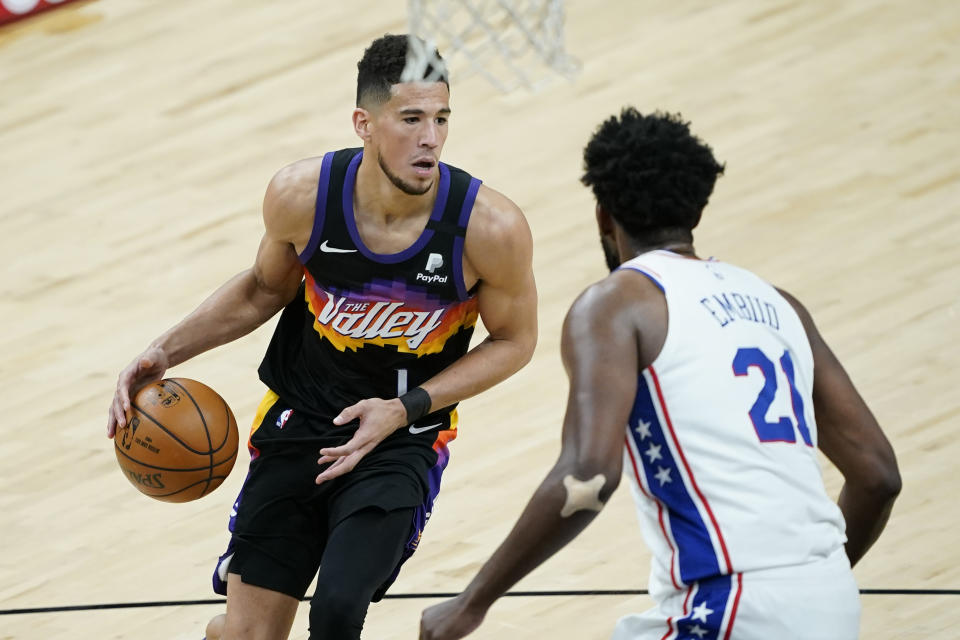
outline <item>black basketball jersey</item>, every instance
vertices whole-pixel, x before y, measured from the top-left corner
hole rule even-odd
[[[368,397],[393,398],[426,381],[466,353],[478,315],[476,296],[466,290],[462,270],[465,233],[481,181],[460,170],[440,162],[436,204],[422,234],[410,247],[396,254],[375,254],[362,243],[355,221],[353,203],[355,181],[363,149],[346,149],[325,154],[320,172],[313,231],[301,257],[305,278],[295,299],[284,309],[259,371],[261,380],[296,410],[309,413],[323,422],[331,420],[346,407]],[[448,426],[451,406],[438,413]]]

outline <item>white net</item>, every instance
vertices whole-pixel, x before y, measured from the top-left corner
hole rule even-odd
[[[411,37],[407,64],[403,77],[404,81],[437,80],[445,66],[432,54],[436,47],[455,72],[465,65],[464,74],[479,73],[504,93],[521,86],[534,90],[549,76],[548,69],[571,79],[579,70],[580,63],[566,53],[564,42],[564,13],[563,0],[408,0],[408,20]]]

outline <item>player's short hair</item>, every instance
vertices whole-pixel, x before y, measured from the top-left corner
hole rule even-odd
[[[613,115],[599,126],[584,149],[584,173],[581,180],[584,185],[591,187],[597,201],[624,229],[632,238],[689,238],[697,224],[713,190],[716,178],[724,172],[724,167],[715,160],[712,149],[689,132],[689,125],[680,115],[657,112],[645,116],[632,107],[625,107],[618,117]]]
[[[358,70],[356,103],[358,107],[369,107],[385,103],[390,99],[390,91],[392,86],[399,83],[406,64],[408,52],[408,35],[387,34],[372,42],[358,63]],[[439,73],[439,80],[449,86],[447,70],[438,51],[433,49],[435,59],[440,61],[441,68],[436,68]],[[435,72],[435,66],[428,63],[421,78],[425,79]],[[421,40],[425,49],[427,45]]]

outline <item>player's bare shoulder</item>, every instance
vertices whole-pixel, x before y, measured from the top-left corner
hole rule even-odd
[[[305,247],[309,240],[313,225],[319,177],[323,156],[300,160],[285,166],[276,172],[268,185],[264,199],[263,210],[264,220],[268,233],[276,238],[287,241],[295,245],[299,251]]]
[[[518,205],[501,193],[482,184],[479,189],[467,229],[465,244],[466,267],[475,278],[487,281],[513,277],[517,274],[530,270],[532,262],[532,235],[525,217]]]
[[[664,301],[663,293],[652,281],[640,272],[627,268],[618,268],[604,278],[588,286],[575,301],[571,310],[578,307],[623,312],[633,315],[646,311],[648,307],[659,307]]]
[[[632,326],[638,305],[641,305],[647,294],[641,282],[635,279],[629,271],[621,269],[613,272],[608,276],[588,286],[573,302],[567,314],[567,322],[575,326],[582,324],[585,331],[590,332],[590,327],[599,323],[625,323]]]
[[[595,345],[618,345],[618,338],[627,337],[637,347],[640,367],[646,367],[654,361],[662,348],[666,336],[668,317],[665,299],[661,290],[642,274],[630,269],[621,268],[599,281],[587,287],[572,304],[565,319],[563,331],[564,340],[573,343],[584,342]]]

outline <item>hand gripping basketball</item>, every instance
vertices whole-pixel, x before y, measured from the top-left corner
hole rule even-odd
[[[107,437],[113,439],[117,428],[122,428],[126,426],[130,415],[131,407],[131,396],[148,384],[161,379],[168,366],[168,359],[165,352],[160,348],[151,346],[133,360],[119,375],[114,397],[108,414]]]
[[[184,502],[197,499],[213,491],[227,478],[235,463],[238,450],[238,431],[234,415],[224,399],[211,388],[197,381],[184,378],[169,378],[146,385],[137,392],[131,404],[128,426],[117,429],[114,446],[118,463],[125,476],[142,493],[158,500],[173,502]]]

